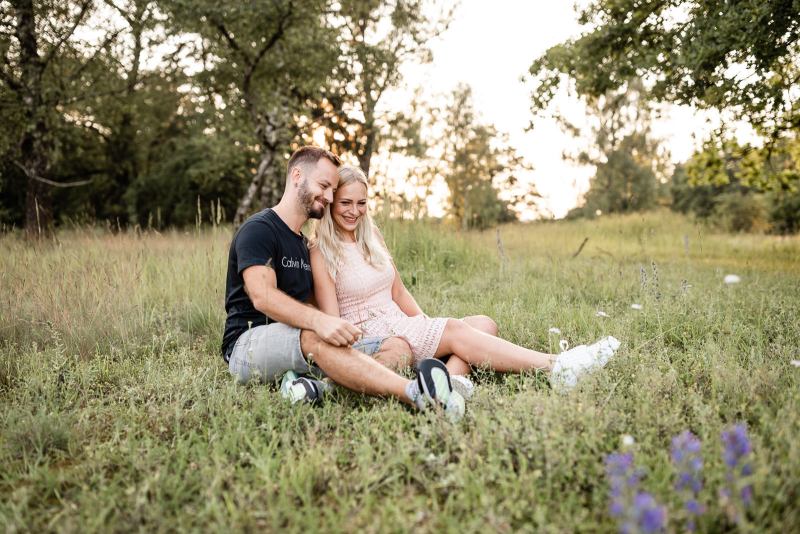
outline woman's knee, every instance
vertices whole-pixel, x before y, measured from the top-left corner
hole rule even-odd
[[[461,340],[473,329],[465,322],[459,319],[449,318],[446,324],[437,353],[438,356],[454,353]]]
[[[413,361],[413,357],[411,347],[404,339],[397,337],[391,337],[384,340],[379,351],[375,356],[375,359],[387,367],[394,370],[399,370],[410,366]]]
[[[477,315],[473,316],[464,317],[463,322],[476,329],[493,336],[497,336],[498,332],[498,325],[491,317],[484,315]]]

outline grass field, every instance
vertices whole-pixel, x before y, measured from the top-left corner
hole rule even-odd
[[[800,238],[715,234],[683,217],[665,213],[501,227],[502,255],[495,232],[457,234],[444,227],[391,223],[383,228],[406,284],[429,315],[456,317],[484,312],[496,319],[503,337],[540,350],[555,351],[560,337],[547,332],[556,326],[573,346],[611,333],[625,343],[604,372],[590,376],[566,396],[553,393],[544,376],[476,373],[477,393],[462,421],[453,425],[435,414],[412,414],[395,401],[367,398],[341,390],[320,408],[287,405],[271,387],[234,385],[218,352],[223,320],[224,269],[231,229],[116,235],[91,229],[65,231],[54,241],[30,247],[11,235],[0,238],[0,524],[5,531],[323,530],[336,532],[613,531],[603,458],[620,449],[622,436],[632,435],[636,464],[645,472],[641,485],[668,509],[669,531],[682,531],[685,517],[669,458],[670,438],[688,428],[702,440],[704,486],[699,498],[707,509],[699,522],[699,531],[797,531],[800,521],[800,370],[789,362],[800,358]],[[739,524],[730,521],[717,491],[727,481],[719,433],[733,423],[746,423],[753,448],[753,500]],[[729,272],[741,276],[739,285],[722,283]]]

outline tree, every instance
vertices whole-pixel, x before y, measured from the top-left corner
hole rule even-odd
[[[333,71],[338,52],[333,45],[336,41],[335,33],[325,24],[325,17],[331,10],[326,0],[263,0],[245,3],[222,3],[215,0],[170,0],[163,4],[172,13],[175,24],[198,34],[197,58],[205,67],[196,79],[209,96],[207,105],[227,110],[228,116],[246,122],[251,134],[245,146],[255,146],[258,157],[249,185],[240,200],[234,219],[235,224],[241,223],[256,202],[272,202],[280,196],[283,186],[282,172],[285,163],[281,157],[310,125],[311,108],[316,95],[321,94]]]
[[[800,190],[797,186],[800,172],[800,141],[796,138],[783,137],[770,149],[763,147],[758,148],[729,139],[723,142],[707,141],[701,150],[697,151],[684,166],[679,166],[673,175],[671,184],[673,209],[684,212],[690,212],[704,219],[711,219],[730,231],[744,231],[765,230],[769,222],[772,231],[780,233],[794,233],[800,229]]]
[[[440,172],[448,186],[450,193],[448,211],[461,228],[485,228],[494,224],[511,221],[517,218],[509,206],[520,204],[539,196],[534,187],[530,185],[523,193],[506,200],[500,199],[501,191],[507,191],[517,184],[516,173],[529,168],[518,154],[509,146],[506,138],[498,133],[494,126],[482,124],[478,121],[472,103],[471,88],[461,85],[453,92],[450,103],[444,111],[443,124],[439,130],[445,132],[439,145]]]
[[[585,97],[589,116],[597,124],[588,130],[592,139],[590,145],[577,156],[564,156],[579,163],[593,165],[597,168],[585,198],[584,205],[571,211],[568,217],[585,216],[594,216],[598,211],[604,213],[621,213],[650,209],[656,204],[659,184],[665,177],[666,155],[651,134],[652,107],[643,96],[643,88],[640,80],[632,80],[627,86],[597,98]],[[566,129],[576,134],[582,133],[580,128],[561,119]]]
[[[51,230],[53,221],[52,189],[87,185],[91,180],[84,179],[65,182],[54,180],[53,173],[61,156],[55,131],[64,121],[69,112],[96,93],[94,86],[96,71],[92,69],[99,54],[106,50],[118,35],[111,30],[97,43],[91,43],[76,36],[76,31],[91,15],[95,6],[91,0],[58,2],[25,0],[2,1],[0,15],[0,80],[4,85],[4,105],[14,109],[4,111],[3,116],[14,115],[20,120],[11,125],[10,160],[24,173],[26,184],[24,227],[29,238]]]
[[[676,2],[672,0],[593,0],[579,13],[579,21],[591,28],[580,36],[553,47],[531,65],[530,74],[535,86],[531,107],[536,113],[546,110],[566,76],[573,81],[578,94],[596,97],[621,88],[632,79],[644,78],[650,87],[647,97],[656,100],[727,111],[736,119],[746,120],[771,141],[800,127],[800,112],[796,92],[800,77],[800,0],[768,0],[754,2],[719,0]]]
[[[401,82],[401,66],[410,62],[425,63],[433,60],[428,43],[448,27],[453,11],[452,6],[445,6],[438,14],[430,15],[435,6],[428,0],[347,0],[339,3],[339,9],[330,20],[338,32],[338,43],[341,53],[336,71],[326,88],[316,113],[317,122],[325,128],[326,144],[337,153],[350,153],[356,156],[363,171],[369,177],[371,161],[379,146],[381,137],[387,135],[395,122],[403,123],[403,114],[380,112],[379,105],[385,94]]]

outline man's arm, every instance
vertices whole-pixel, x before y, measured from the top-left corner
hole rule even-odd
[[[259,265],[246,268],[242,273],[246,292],[256,309],[276,321],[298,328],[313,331],[327,343],[337,346],[348,346],[353,344],[361,333],[359,329],[342,319],[325,314],[318,310],[297,301],[278,289],[274,270],[266,266]]]

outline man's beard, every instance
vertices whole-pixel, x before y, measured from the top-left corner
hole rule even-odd
[[[298,192],[300,204],[303,208],[309,218],[316,219],[322,219],[324,212],[324,206],[321,208],[315,208],[314,205],[316,198],[308,189],[307,184],[307,179],[305,179],[300,183]]]

